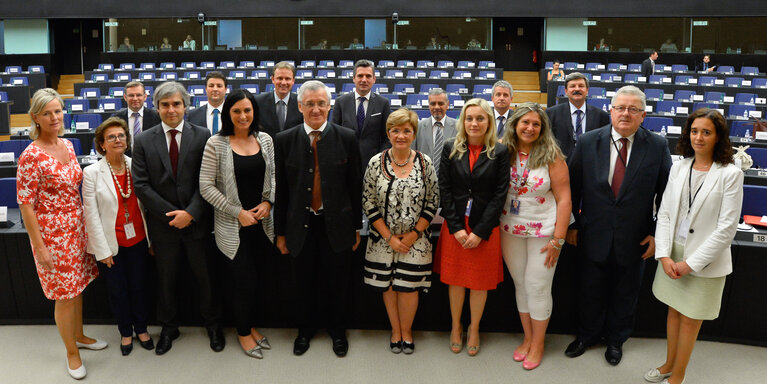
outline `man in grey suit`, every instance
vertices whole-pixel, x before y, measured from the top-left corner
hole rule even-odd
[[[623,344],[632,333],[636,305],[641,284],[645,260],[653,256],[655,251],[654,235],[655,231],[654,206],[660,206],[671,166],[671,159],[666,139],[639,127],[645,116],[645,94],[634,86],[624,86],[618,90],[612,100],[611,124],[583,134],[578,141],[569,163],[569,167],[573,212],[576,220],[567,234],[567,242],[579,248],[580,256],[578,260],[579,281],[579,329],[577,338],[567,347],[565,354],[570,357],[580,356],[590,346],[603,340],[607,347],[605,358],[609,364],[616,365],[621,361]]]
[[[546,112],[551,123],[553,133],[564,155],[569,158],[579,137],[585,132],[599,128],[609,124],[611,118],[607,112],[586,103],[589,87],[588,79],[582,73],[574,72],[565,76],[565,92],[568,98],[568,103],[561,103],[547,109]]]
[[[218,133],[222,125],[221,115],[227,89],[227,80],[221,71],[212,71],[206,75],[205,82],[205,90],[207,98],[207,104],[196,109],[189,113],[189,122],[200,127],[207,128],[212,135]]]
[[[376,82],[374,63],[363,59],[357,61],[354,68],[353,79],[355,86],[354,91],[340,96],[336,99],[332,116],[332,123],[354,130],[359,142],[363,171],[367,166],[370,158],[390,146],[386,131],[386,121],[390,113],[390,103],[388,99],[371,92],[372,87]]]
[[[166,82],[156,88],[154,103],[163,122],[137,136],[135,143],[132,170],[136,194],[143,204],[149,233],[156,258],[158,276],[157,285],[157,317],[162,326],[162,331],[156,347],[156,354],[161,355],[171,349],[173,339],[179,336],[177,318],[177,278],[183,263],[188,263],[190,269],[195,276],[200,297],[201,313],[207,327],[211,348],[217,352],[223,350],[226,341],[218,324],[220,309],[213,297],[208,254],[208,238],[212,229],[211,207],[201,196],[199,190],[199,174],[203,151],[210,134],[208,130],[183,121],[190,96],[184,86],[176,82]]]
[[[434,88],[429,91],[428,99],[431,116],[419,121],[417,136],[412,146],[415,149],[429,156],[433,161],[435,171],[439,176],[439,165],[441,157],[441,153],[444,142],[456,136],[456,120],[445,115],[450,104],[446,93],[442,88]]]
[[[297,95],[291,91],[295,82],[295,69],[294,65],[286,61],[277,62],[272,71],[271,79],[274,86],[274,92],[264,92],[255,97],[259,110],[259,118],[260,130],[267,133],[274,138],[276,134],[286,129],[291,128],[303,122],[303,116],[298,109]]]

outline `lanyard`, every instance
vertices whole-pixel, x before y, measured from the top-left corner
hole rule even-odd
[[[519,152],[517,153],[516,164],[517,171],[521,167],[523,172],[518,172],[519,176],[521,173],[521,179],[514,180],[514,188],[518,193],[518,190],[526,185],[529,173],[528,165],[532,154],[532,150],[528,156],[527,160],[524,164],[524,167],[522,167],[521,162],[521,158]]]
[[[691,194],[692,185],[691,184],[691,178],[693,170],[693,166],[695,161],[694,158],[690,166],[690,171],[688,175],[688,209],[687,214],[689,215],[693,202],[702,187],[703,183],[703,182],[700,184],[694,195]]]
[[[625,169],[626,167],[627,169],[627,160],[623,159],[619,148],[617,147],[616,140],[613,139],[612,134],[611,137],[611,141],[616,150],[618,157],[623,164]],[[627,141],[625,145],[628,145],[629,143],[628,138]],[[627,149],[627,155],[628,153],[628,147]]]

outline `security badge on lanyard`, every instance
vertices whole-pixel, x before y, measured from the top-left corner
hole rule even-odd
[[[125,233],[126,239],[131,239],[137,236],[136,235],[135,229],[133,224],[130,220],[130,215],[127,210],[127,208],[125,208],[124,213],[125,219],[126,221],[123,227]]]
[[[129,170],[126,170],[127,188],[127,194],[123,189],[122,185],[119,181],[112,168],[111,164],[107,161],[108,166],[112,175],[114,182],[118,188],[118,192],[119,196],[123,198],[123,204],[125,220],[125,224],[123,225],[123,229],[127,240],[136,237],[136,234],[134,226],[130,219],[130,215],[127,208],[128,200],[132,194],[131,181],[131,174]]]
[[[522,176],[521,179],[513,179],[513,186],[514,190],[518,192],[522,188],[526,185],[529,174],[529,170],[527,167],[527,161],[523,165],[518,154],[517,159],[517,164],[516,169],[523,168]],[[519,215],[521,202],[518,198],[514,198],[510,200],[509,213],[516,215]],[[529,163],[529,156],[528,161]]]
[[[689,232],[690,221],[690,217],[689,217],[692,204],[698,193],[702,187],[703,183],[700,184],[700,185],[693,196],[691,192],[692,187],[691,180],[694,162],[694,159],[691,164],[689,173],[688,182],[688,207],[687,214],[679,225],[677,233],[676,241],[682,243],[686,242],[687,236]]]

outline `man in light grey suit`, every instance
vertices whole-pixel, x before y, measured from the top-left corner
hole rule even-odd
[[[417,133],[417,137],[412,146],[415,149],[429,156],[433,161],[435,171],[439,176],[439,166],[442,147],[445,141],[456,136],[456,120],[446,116],[446,112],[449,106],[449,102],[446,92],[440,88],[434,88],[429,91],[428,101],[431,117],[420,120]]]

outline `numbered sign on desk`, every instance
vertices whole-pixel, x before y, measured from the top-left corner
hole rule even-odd
[[[398,106],[398,107],[402,106],[402,100],[397,98],[398,99],[392,99],[390,102],[392,106]]]

